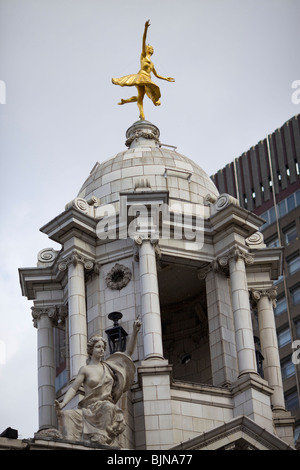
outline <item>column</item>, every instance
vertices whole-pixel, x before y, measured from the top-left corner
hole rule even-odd
[[[264,358],[263,367],[265,380],[267,380],[268,384],[275,390],[271,398],[271,402],[273,406],[273,410],[285,410],[285,405],[281,371],[279,355],[275,321],[273,309],[273,302],[275,302],[277,293],[276,288],[272,287],[273,288],[260,290],[252,289],[252,298],[256,301],[258,313],[258,319],[262,354]]]
[[[156,242],[149,239],[143,239],[140,237],[136,237],[135,242],[138,247],[139,251],[140,286],[141,290],[141,308],[143,331],[144,359],[163,359],[161,320],[158,283],[156,261],[155,244]]]
[[[239,375],[247,373],[257,373],[255,350],[249,298],[246,273],[245,262],[249,264],[253,263],[253,259],[247,253],[243,251],[236,245],[227,255],[218,260],[221,266],[229,264],[229,269],[231,286],[233,315],[235,331],[237,352],[239,371]]]
[[[87,354],[87,329],[86,306],[85,286],[84,273],[84,269],[93,269],[93,262],[86,259],[74,250],[70,256],[59,264],[59,269],[63,271],[68,268],[68,300],[69,322],[69,345],[70,367],[70,380],[74,379],[77,375],[80,368],[81,367],[86,364]]]
[[[56,311],[56,307],[46,308],[42,308],[32,307],[32,313],[34,324],[37,329],[38,365],[38,392],[39,414],[39,430],[56,427],[56,414],[53,405],[56,398],[55,389],[55,368],[54,351],[53,328],[53,319],[55,319]]]

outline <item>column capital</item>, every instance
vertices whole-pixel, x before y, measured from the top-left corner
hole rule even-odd
[[[218,258],[218,262],[222,268],[228,265],[230,260],[233,259],[237,260],[239,259],[243,259],[245,263],[245,264],[250,265],[254,263],[254,258],[245,250],[241,249],[241,247],[237,245],[234,245],[233,247],[228,250],[225,254],[219,257]]]
[[[76,250],[73,250],[68,256],[60,261],[58,265],[58,269],[61,271],[65,271],[70,264],[72,264],[75,266],[79,263],[83,264],[84,268],[89,271],[93,269],[94,265],[94,261],[86,257]]]
[[[228,274],[227,266],[224,267],[224,266],[220,264],[218,259],[212,261],[207,265],[203,267],[198,268],[197,272],[198,278],[199,279],[201,280],[206,279],[207,275],[211,272],[216,273],[222,273],[226,275]]]
[[[57,305],[59,306],[39,307],[34,307],[36,306],[31,307],[33,322],[34,327],[37,328],[38,326],[38,319],[39,321],[42,315],[47,315],[50,320],[51,320],[52,326],[64,325],[66,316],[68,315],[68,306],[66,305]]]
[[[268,299],[272,301],[272,304],[275,309],[276,305],[277,291],[277,286],[272,286],[272,287],[265,289],[264,288],[260,289],[254,288],[250,289],[250,291],[252,298],[253,302],[257,303],[261,298],[265,296],[269,298]]]
[[[155,238],[151,239],[148,235],[142,236],[144,235],[142,235],[134,237],[134,243],[138,245],[140,245],[145,241],[150,241],[150,243],[154,246],[155,246],[159,243],[159,239]]]
[[[158,261],[160,261],[161,257],[161,251],[159,245],[159,239],[153,238],[154,239],[147,237],[149,236],[137,236],[133,238],[134,244],[134,259],[135,261],[139,261],[139,247],[141,247],[144,241],[145,242],[150,242],[154,249],[157,262]]]

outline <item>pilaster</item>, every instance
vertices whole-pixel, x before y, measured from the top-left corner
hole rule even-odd
[[[143,361],[138,369],[138,374],[139,382],[142,388],[143,402],[145,448],[148,450],[162,450],[170,448],[174,444],[172,416],[171,393],[170,385],[171,381],[172,366],[168,365],[168,360],[153,360],[151,361]]]
[[[238,375],[238,370],[236,346],[231,303],[228,281],[226,274],[217,261],[214,261],[206,268],[198,273],[198,277],[202,280],[205,276],[207,299],[207,307],[209,331],[211,360],[213,379],[214,386],[227,386],[236,380]]]
[[[233,385],[231,390],[234,401],[234,417],[237,417],[241,415],[247,416],[263,428],[268,430],[273,433],[273,426],[271,404],[270,398],[273,392],[273,390],[266,381],[261,378],[258,374],[249,373],[241,375]]]

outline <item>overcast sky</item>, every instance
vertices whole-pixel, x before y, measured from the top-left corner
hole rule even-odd
[[[22,296],[18,276],[18,267],[36,266],[37,252],[46,247],[59,248],[38,230],[64,210],[65,204],[74,198],[96,162],[106,160],[125,148],[125,131],[139,118],[136,104],[117,106],[119,99],[130,97],[132,90],[112,85],[111,78],[138,72],[144,23],[149,17],[151,21],[147,42],[154,47],[153,61],[159,75],[175,77],[175,84],[155,79],[161,89],[161,107],[156,107],[145,97],[145,118],[160,127],[162,143],[177,146],[178,151],[192,159],[211,175],[254,145],[300,111],[300,104],[292,104],[292,83],[300,78],[299,46],[300,42],[300,0],[121,0],[0,0],[0,79],[6,86],[6,104],[0,104],[1,199],[0,258],[1,325],[0,330],[0,433],[8,426],[18,429],[22,438],[32,437],[38,429],[36,330],[32,325],[31,310],[32,303]]]

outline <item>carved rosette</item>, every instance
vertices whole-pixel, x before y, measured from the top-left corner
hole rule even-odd
[[[107,287],[113,290],[120,290],[126,286],[130,281],[132,277],[132,274],[129,268],[123,265],[116,263],[115,265],[110,271],[107,275],[105,280],[106,282]]]
[[[74,250],[70,255],[61,261],[58,265],[58,269],[61,271],[65,271],[70,264],[76,265],[79,263],[83,264],[85,269],[88,271],[92,270],[94,266],[94,262],[90,259],[85,258],[83,255],[78,252],[78,251]]]
[[[270,287],[272,288],[266,289],[251,289],[250,291],[252,299],[254,305],[258,303],[260,299],[264,296],[267,296],[270,301],[272,302],[273,308],[276,308],[277,291],[277,287],[275,286]]]
[[[63,326],[65,323],[65,319],[68,314],[68,309],[67,305],[58,305],[60,306],[42,307],[31,307],[34,328],[38,328],[38,319],[39,321],[42,315],[47,315],[51,321],[53,326]]]

